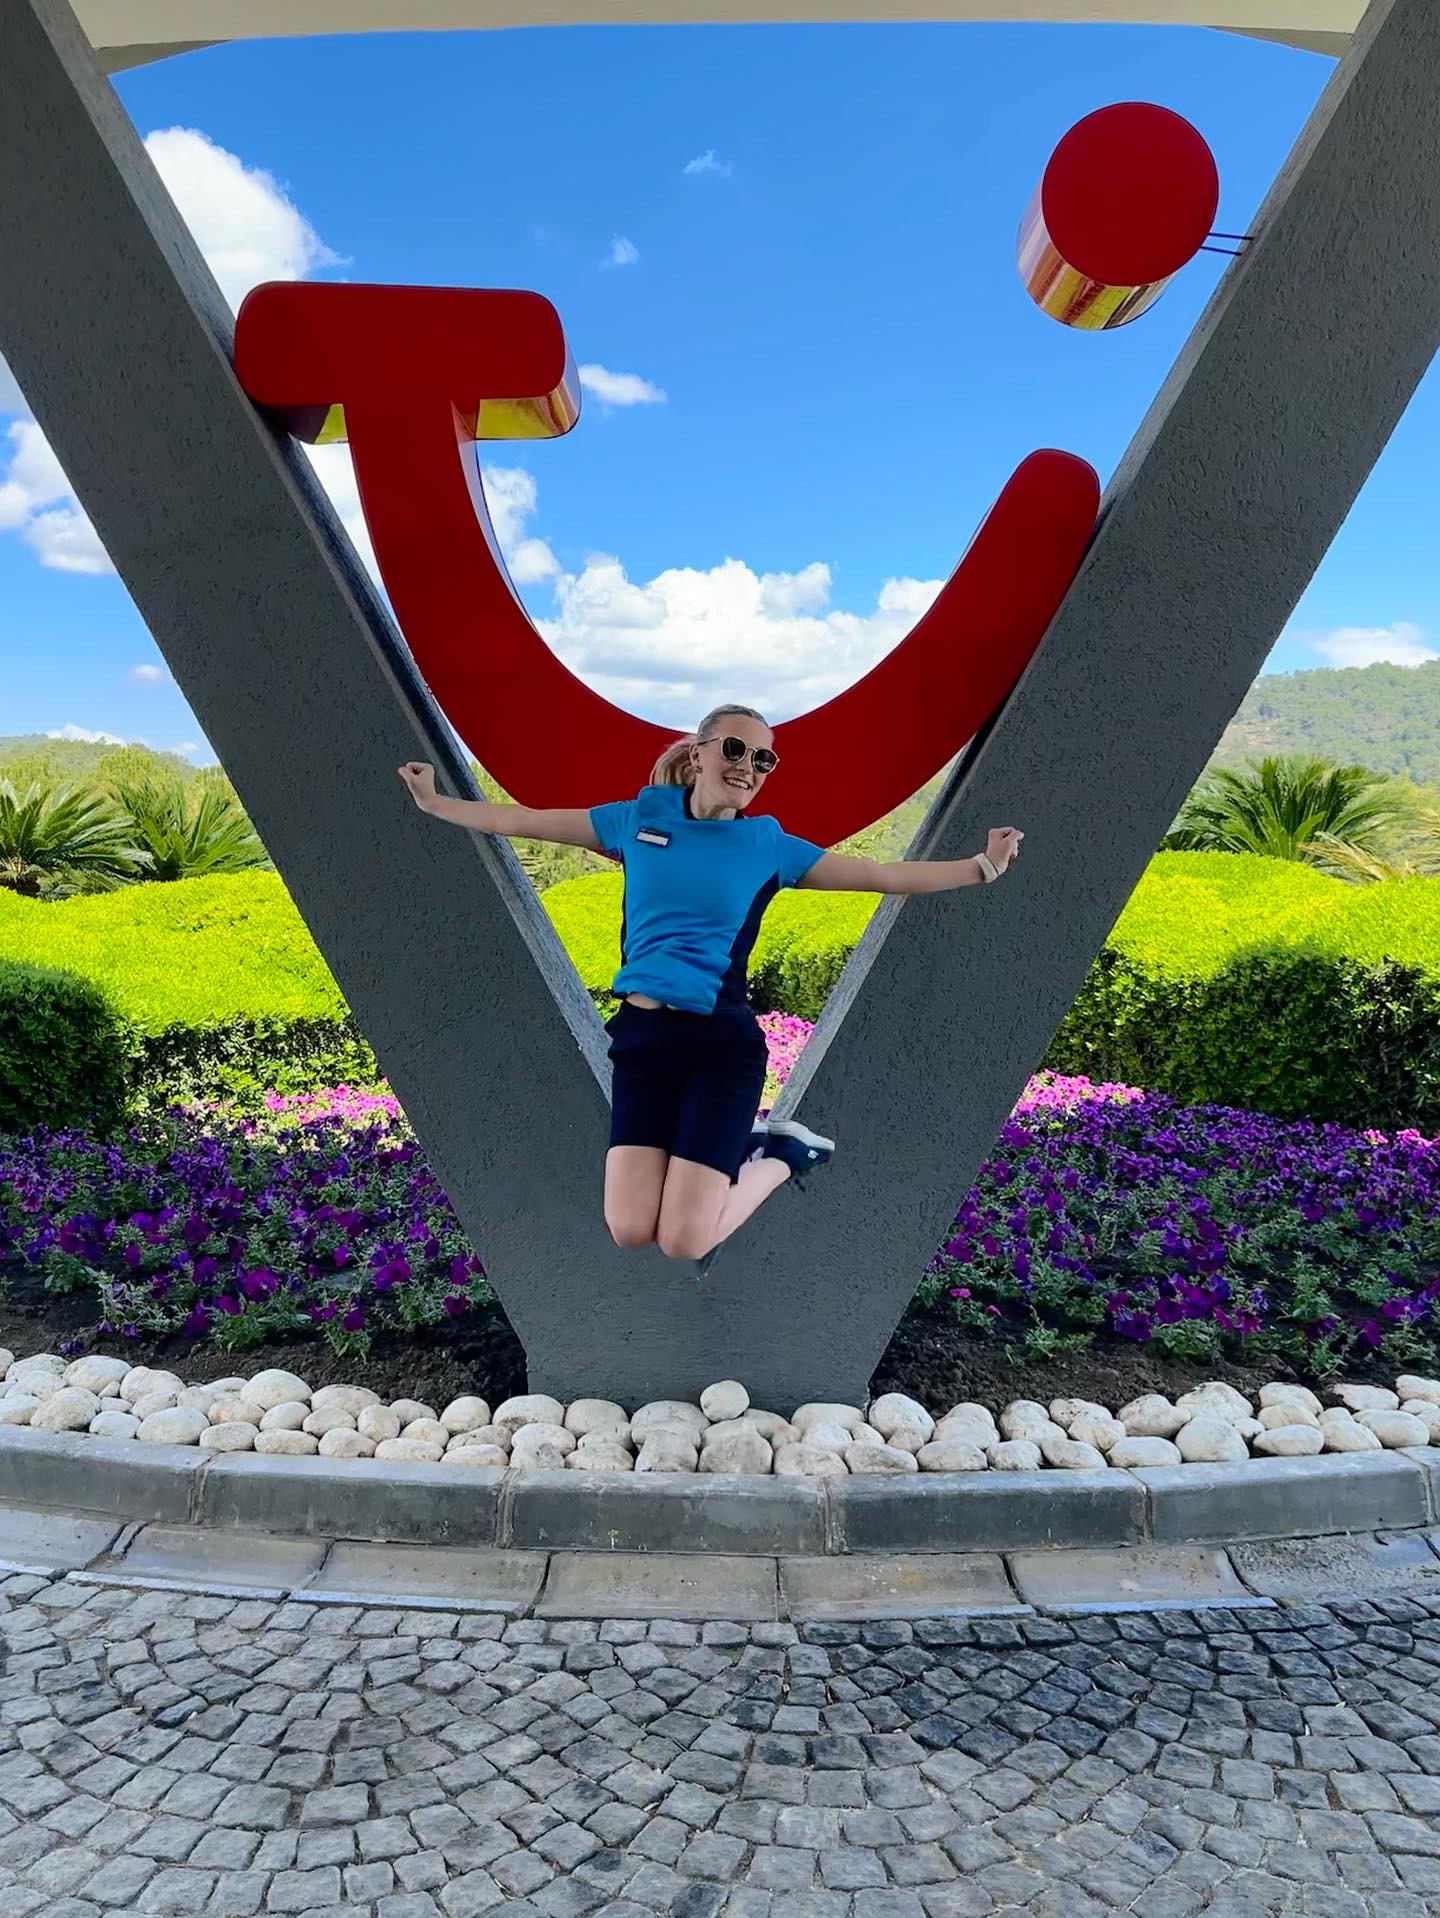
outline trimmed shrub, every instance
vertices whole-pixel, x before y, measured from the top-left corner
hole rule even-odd
[[[123,1107],[132,1113],[189,1097],[226,1097],[252,1105],[267,1086],[283,1092],[378,1077],[377,1065],[320,953],[277,875],[257,872],[131,888],[56,902],[36,902],[0,889],[0,952],[14,967],[63,975],[105,1007],[112,1029],[123,1036]],[[71,1074],[60,1049],[27,1068],[0,1055],[0,1098],[32,1102],[40,1066],[51,1076],[39,1111],[51,1124],[66,1105]],[[0,1027],[36,1019],[9,1005],[12,990],[0,976]],[[96,1115],[107,1111],[103,1072],[95,1085]]]
[[[83,1122],[109,1128],[122,1111],[132,1051],[129,1033],[105,994],[94,985],[61,970],[0,959],[0,1132],[23,1133],[42,1123],[56,1128]]]

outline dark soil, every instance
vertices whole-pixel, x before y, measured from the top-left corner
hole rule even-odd
[[[388,1400],[409,1396],[438,1407],[461,1395],[477,1394],[493,1405],[528,1388],[524,1352],[499,1304],[474,1309],[462,1318],[416,1332],[376,1332],[366,1357],[337,1357],[319,1333],[229,1352],[176,1336],[153,1339],[91,1338],[96,1303],[89,1293],[47,1294],[35,1276],[10,1269],[0,1309],[0,1344],[23,1356],[83,1337],[84,1349],[173,1370],[192,1384],[277,1366],[295,1372],[314,1387],[329,1383],[363,1384]],[[973,1400],[997,1409],[1017,1398],[1087,1397],[1115,1409],[1141,1392],[1158,1391],[1173,1396],[1206,1379],[1222,1379],[1251,1394],[1266,1380],[1295,1378],[1313,1386],[1323,1383],[1273,1358],[1251,1365],[1220,1359],[1192,1363],[1169,1358],[1153,1348],[1113,1337],[1100,1337],[1089,1348],[1043,1361],[1011,1363],[999,1347],[974,1338],[943,1306],[910,1305],[872,1377],[873,1391],[905,1391],[937,1414],[956,1403]],[[1357,1359],[1344,1367],[1347,1380],[1393,1384],[1394,1362]]]

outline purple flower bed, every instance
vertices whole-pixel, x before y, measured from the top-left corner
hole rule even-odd
[[[1224,1107],[1183,1108],[1166,1096],[1043,1073],[1031,1081],[918,1285],[921,1308],[948,1307],[965,1331],[1016,1360],[1038,1360],[1103,1339],[1132,1341],[1179,1360],[1282,1358],[1302,1374],[1323,1377],[1372,1355],[1413,1368],[1440,1355],[1440,1145],[1410,1130],[1391,1135],[1276,1120]],[[239,1117],[212,1106],[174,1107],[105,1142],[74,1129],[0,1138],[0,1277],[95,1301],[94,1322],[67,1342],[71,1350],[181,1336],[232,1352],[318,1330],[338,1355],[365,1353],[373,1332],[421,1331],[494,1301],[481,1267],[391,1094],[345,1088],[267,1099],[263,1117]],[[803,1020],[765,1015],[773,1081],[782,1084],[811,1029]]]

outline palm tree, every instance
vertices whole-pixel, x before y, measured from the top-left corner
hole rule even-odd
[[[8,779],[0,780],[0,885],[27,897],[36,898],[47,884],[72,879],[117,884],[143,877],[150,860],[136,839],[133,823],[102,796],[69,786],[47,789],[32,781],[21,795]]]
[[[1384,858],[1397,830],[1413,822],[1415,808],[1392,779],[1359,766],[1337,766],[1312,755],[1273,755],[1243,769],[1213,768],[1201,777],[1162,843],[1162,850],[1218,851],[1255,854],[1333,868],[1338,846],[1372,858]]]
[[[271,861],[242,808],[226,791],[208,784],[190,793],[179,778],[166,781],[151,779],[115,785],[116,798],[148,860],[145,880],[167,881],[270,867]]]
[[[1419,804],[1413,814],[1415,833],[1406,844],[1391,851],[1388,856],[1329,839],[1323,834],[1325,863],[1337,876],[1355,883],[1377,883],[1384,880],[1412,877],[1440,878],[1440,807]]]

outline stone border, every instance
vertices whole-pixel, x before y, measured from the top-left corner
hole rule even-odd
[[[228,1454],[0,1426],[0,1502],[128,1521],[333,1539],[524,1550],[821,1557],[899,1552],[919,1554],[1216,1542],[1412,1529],[1440,1523],[1440,1447],[1131,1470],[827,1478],[816,1479],[683,1474],[584,1474],[446,1466]]]

